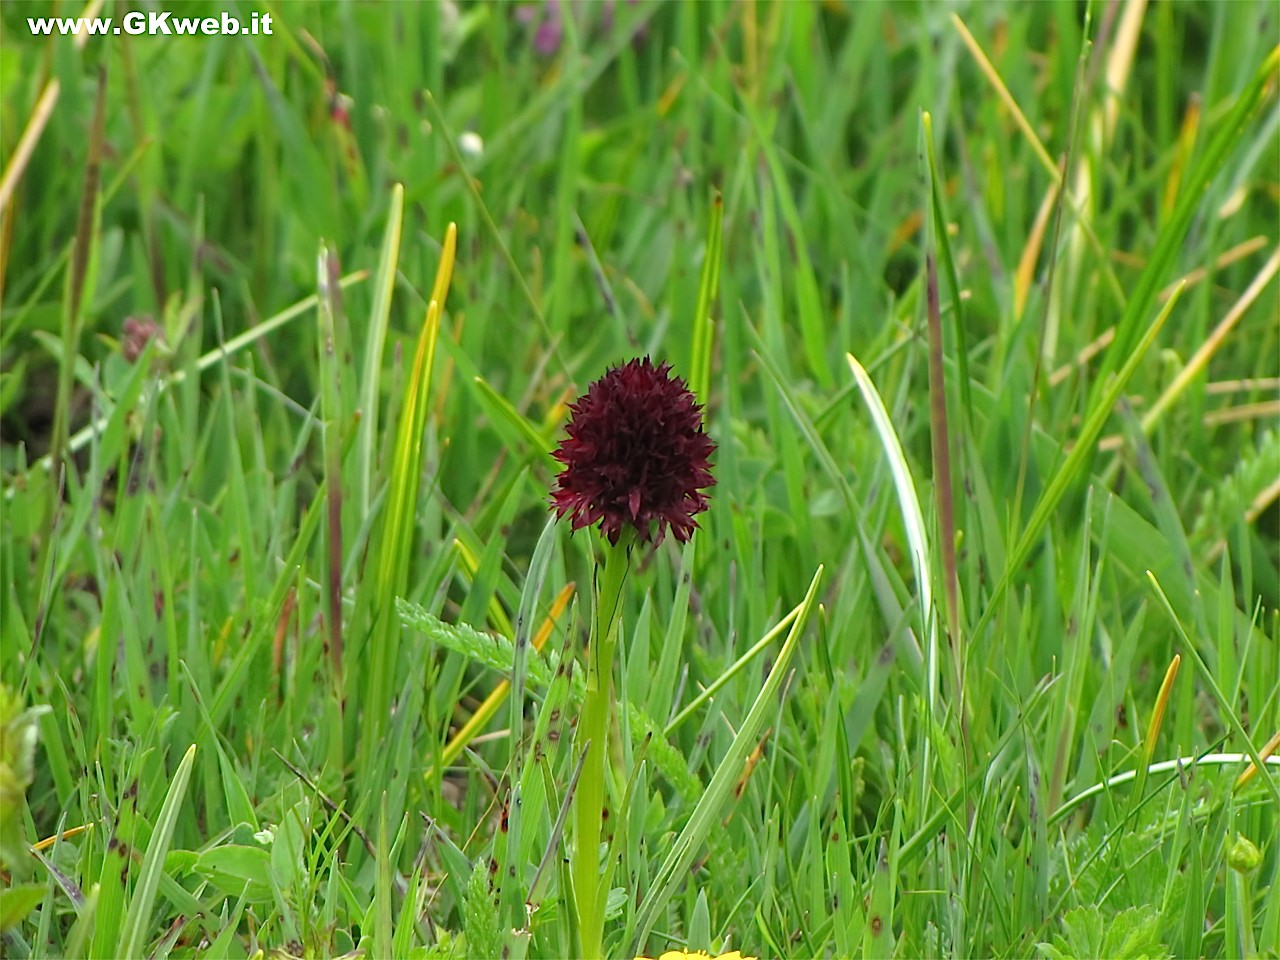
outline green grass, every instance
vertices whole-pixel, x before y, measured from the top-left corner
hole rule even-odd
[[[541,53],[513,5],[277,3],[272,37],[33,37],[27,16],[80,14],[66,2],[0,6],[0,302],[0,865],[0,949],[6,957],[101,956],[569,956],[577,943],[569,881],[578,770],[572,724],[583,702],[582,649],[591,616],[591,536],[549,523],[548,499],[567,403],[611,363],[647,353],[670,361],[706,402],[718,484],[691,545],[667,543],[632,565],[619,636],[608,798],[606,954],[626,958],[679,947],[771,957],[1280,957],[1280,766],[1241,777],[1280,732],[1280,257],[1280,19],[1270,3],[639,3],[576,5],[555,53]],[[164,334],[126,357],[125,318],[147,316]],[[220,16],[219,4],[167,8]]]

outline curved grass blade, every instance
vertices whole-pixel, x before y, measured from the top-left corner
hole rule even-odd
[[[786,627],[800,614],[802,607],[797,605],[758,641],[677,714],[666,726],[663,732],[668,737],[686,720],[745,668],[747,664],[773,643]]]
[[[927,533],[914,481],[901,444],[889,414],[874,384],[860,363],[849,353],[846,358],[870,413],[888,460],[903,517],[904,527],[910,548],[914,572],[920,591],[922,624],[927,628],[928,644],[926,659],[928,697],[931,710],[937,711],[939,657],[936,621],[932,591],[931,564]]]
[[[515,407],[511,402],[482,378],[478,376],[473,380],[479,394],[479,399],[508,441],[514,455],[523,462],[527,457],[527,453],[518,449],[508,438],[518,437],[527,443],[532,452],[540,456],[549,467],[558,468],[558,464],[550,457],[555,446],[547,436],[537,430]]]
[[[193,743],[187,750],[178,766],[159,814],[144,858],[137,885],[125,916],[118,956],[133,957],[142,955],[143,939],[147,930],[164,866],[164,861],[176,827],[179,813],[191,773],[197,747]]]
[[[1090,396],[1095,411],[1106,387],[1108,375],[1118,367],[1122,358],[1128,358],[1121,368],[1126,368],[1134,353],[1142,353],[1138,338],[1139,324],[1157,298],[1161,284],[1181,250],[1192,221],[1203,208],[1204,194],[1243,135],[1247,124],[1276,93],[1275,76],[1280,64],[1280,46],[1276,46],[1244,89],[1200,156],[1200,160],[1186,180],[1186,186],[1172,215],[1160,231],[1159,238],[1116,327],[1115,340],[1105,356]]]
[[[1177,303],[1186,283],[1180,285],[1165,305],[1089,414],[1071,452],[1053,476],[1009,556],[1007,564],[970,636],[977,637],[991,620],[1013,579],[1014,573],[1024,565],[1054,511],[1071,485],[1085,468],[1092,455],[1095,443],[1124,389]]]
[[[706,790],[658,871],[636,915],[637,934],[629,955],[638,955],[663,908],[675,893],[701,845],[718,821],[719,813],[742,769],[744,760],[756,743],[766,712],[776,708],[776,696],[817,600],[817,592],[825,569],[820,564],[814,575],[801,607],[771,671]]]

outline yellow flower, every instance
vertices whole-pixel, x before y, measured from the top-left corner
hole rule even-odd
[[[658,960],[758,960],[754,957],[745,956],[736,950],[713,958],[705,952],[701,951],[671,950],[661,954]],[[634,960],[650,960],[650,958],[638,957]]]

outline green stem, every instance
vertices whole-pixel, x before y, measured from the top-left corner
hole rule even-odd
[[[622,591],[628,570],[633,537],[630,531],[625,531],[616,546],[604,542],[604,564],[596,566],[594,605],[588,652],[586,697],[576,733],[576,753],[587,750],[574,802],[574,845],[572,855],[572,876],[579,935],[579,955],[589,960],[602,957],[604,910],[600,887],[599,851],[607,769],[609,721],[613,707],[611,686],[614,654],[622,605]]]

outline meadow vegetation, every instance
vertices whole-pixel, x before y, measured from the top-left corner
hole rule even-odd
[[[33,37],[27,16],[80,14],[67,2],[0,5],[0,868],[0,951],[7,957],[572,956],[582,939],[570,891],[576,750],[598,533],[553,520],[550,503],[569,404],[610,366],[641,356],[669,362],[704,404],[716,483],[692,539],[638,548],[622,595],[601,836],[603,952],[624,959],[674,949],[766,957],[1280,957],[1280,550],[1280,104],[1280,11],[1258,2],[634,2],[610,3],[270,3],[272,36]],[[257,9],[196,2],[185,13]]]

